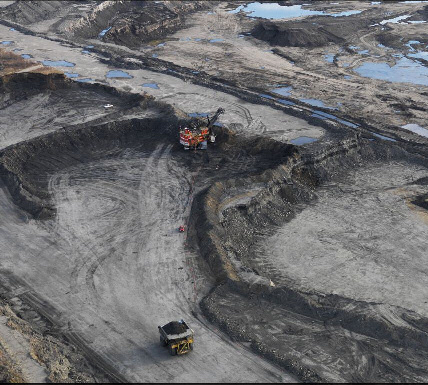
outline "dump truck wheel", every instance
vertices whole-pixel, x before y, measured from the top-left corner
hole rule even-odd
[[[165,340],[161,335],[160,337],[160,342],[163,347],[167,346],[167,341],[165,341]]]
[[[189,343],[189,349],[192,350],[193,350],[193,343]]]
[[[173,356],[177,355],[177,348],[172,348],[170,345],[169,347],[169,352],[171,356]]]

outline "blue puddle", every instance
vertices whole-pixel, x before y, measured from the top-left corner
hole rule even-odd
[[[359,10],[353,10],[351,11],[344,11],[339,13],[327,14],[328,15],[334,17],[342,17],[354,15],[359,14],[363,11]]]
[[[291,106],[295,105],[295,103],[291,101],[282,99],[277,99],[277,103],[278,102],[282,104]]]
[[[225,40],[220,38],[216,38],[214,39],[209,40],[210,44],[211,43],[223,42]]]
[[[107,78],[133,78],[133,76],[132,76],[126,72],[119,70],[110,70],[106,75]]]
[[[333,63],[334,61],[334,56],[336,55],[332,54],[327,54],[325,55],[324,56],[325,60],[330,63]]]
[[[344,75],[344,79],[349,80],[352,78],[352,77],[348,75]]]
[[[93,49],[94,47],[94,45],[88,45],[83,48],[87,49]]]
[[[338,110],[336,109],[338,108],[326,106],[321,100],[315,99],[305,99],[299,99],[299,101],[300,101],[315,107],[319,107],[329,109],[335,110],[334,109]]]
[[[84,54],[90,54],[91,52],[87,50],[82,50],[81,53]]]
[[[80,74],[76,73],[65,72],[64,75],[69,78],[76,78],[80,76],[78,75]]]
[[[163,47],[167,44],[165,43],[160,43],[156,46],[159,47]]]
[[[415,48],[414,50],[413,45],[420,44],[420,41],[415,40],[411,40],[406,44],[405,45],[410,48],[411,51],[415,51]]]
[[[269,95],[265,94],[259,94],[260,97],[268,99],[272,99],[276,100],[277,99]]]
[[[376,137],[380,138],[380,139],[388,141],[396,142],[398,141],[394,139],[380,134],[375,133],[370,131],[370,133]]]
[[[423,59],[428,61],[428,52],[416,52],[418,53],[413,53],[408,55],[408,56],[416,58]]]
[[[146,87],[154,89],[159,89],[159,86],[155,83],[146,83],[142,84],[142,87]]]
[[[241,11],[246,12],[248,17],[258,17],[268,19],[291,19],[306,16],[320,15],[338,17],[354,15],[363,12],[358,10],[340,12],[338,13],[329,13],[322,11],[315,11],[307,9],[303,9],[303,5],[291,5],[287,6],[276,3],[266,3],[255,2],[248,4],[239,6],[234,10],[228,12],[237,14]]]
[[[322,120],[329,119],[334,120],[347,126],[353,128],[359,127],[359,125],[342,119],[334,115],[318,110],[312,110],[313,114],[311,116],[315,117]],[[269,95],[265,94],[259,94],[259,96],[266,99],[273,100],[282,104],[292,106],[296,104],[291,101],[282,99],[278,99]],[[315,99],[299,99],[300,101],[304,101],[306,102],[311,101],[315,105],[319,107],[329,108],[338,110],[336,108],[326,107],[322,101]],[[289,92],[290,87],[283,87],[276,90],[284,90],[283,93]],[[339,102],[338,105],[342,105]]]
[[[41,62],[43,63],[42,64],[46,66],[55,67],[59,66],[60,67],[74,67],[75,65],[76,64],[66,61],[62,60],[58,61],[45,60]]]
[[[29,59],[33,57],[32,56],[28,54],[21,54],[21,57],[25,59]]]
[[[291,95],[292,87],[291,86],[285,87],[276,88],[270,91],[272,92],[279,95],[284,96],[289,96]]]
[[[100,32],[99,35],[100,38],[104,36],[105,36],[105,34],[113,27],[109,27],[105,29]]]
[[[0,44],[5,45],[10,45],[14,42],[12,41],[2,41]]]
[[[84,83],[94,81],[94,79],[88,78],[83,78],[81,79],[76,79],[76,81]]]
[[[318,140],[319,139],[308,137],[303,136],[301,137],[300,137],[290,140],[290,143],[298,146],[307,144],[312,143]]]
[[[421,136],[427,137],[428,139],[428,130],[416,124],[407,124],[401,127],[403,128]]]
[[[345,120],[341,119],[334,115],[326,113],[322,111],[316,110],[314,110],[312,116],[321,119],[329,119],[334,120],[343,124],[349,127],[354,128],[356,128],[360,125],[355,124]]]
[[[11,28],[8,30],[12,31],[16,31],[16,29],[15,28]]]
[[[364,77],[371,78],[393,82],[397,82],[410,83],[428,86],[428,68],[416,61],[402,56],[394,66],[390,66],[386,63],[380,63],[368,62],[364,63],[359,67],[355,69],[355,72]],[[418,54],[409,54],[409,56],[416,55],[416,57],[424,58],[425,54],[423,52]]]
[[[152,54],[152,58],[158,58],[158,54]]]
[[[384,25],[388,23],[392,23],[396,24],[403,20],[407,19],[408,18],[412,16],[410,15],[403,15],[390,19],[384,20],[379,23],[380,25]]]

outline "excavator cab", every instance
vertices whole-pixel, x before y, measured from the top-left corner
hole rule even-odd
[[[224,108],[219,108],[212,118],[207,117],[208,121],[206,125],[200,120],[194,119],[190,121],[188,126],[180,130],[180,144],[182,144],[185,150],[194,149],[207,149],[208,142],[213,143],[215,142],[215,136],[213,132],[212,128],[215,123],[220,115],[224,113]]]

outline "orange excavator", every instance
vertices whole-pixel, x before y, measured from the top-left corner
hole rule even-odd
[[[196,119],[192,120],[188,126],[180,129],[180,143],[184,148],[185,150],[194,149],[207,149],[208,142],[213,143],[215,142],[215,136],[212,129],[217,120],[220,115],[224,113],[224,108],[219,108],[215,114],[211,118],[207,117],[207,124],[203,123],[200,119]]]

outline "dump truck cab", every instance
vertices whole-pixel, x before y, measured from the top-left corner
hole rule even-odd
[[[161,345],[169,348],[169,352],[172,356],[179,355],[187,353],[191,350],[193,350],[194,337],[194,333],[192,329],[187,325],[185,321],[182,320],[178,321],[173,321],[163,326],[158,326],[159,331],[160,335],[160,341]]]

